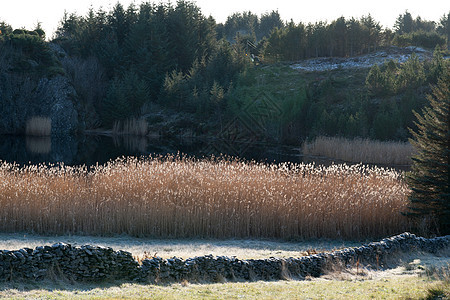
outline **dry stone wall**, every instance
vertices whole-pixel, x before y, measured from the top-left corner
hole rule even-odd
[[[26,279],[36,280],[55,277],[79,281],[123,280],[145,282],[165,282],[186,280],[201,281],[212,281],[273,280],[289,278],[301,279],[307,276],[320,276],[328,267],[338,264],[345,266],[353,265],[357,262],[363,265],[369,265],[383,267],[383,262],[393,254],[414,251],[423,251],[433,253],[447,249],[450,244],[450,236],[439,237],[428,239],[408,233],[404,233],[380,241],[341,250],[296,258],[277,258],[241,260],[235,257],[215,256],[210,255],[191,258],[185,260],[176,257],[168,259],[157,257],[143,260],[140,265],[129,252],[107,248],[88,245],[77,247],[68,244],[58,243],[51,246],[41,246],[34,249],[25,248],[13,251],[0,250],[0,280],[7,280]]]

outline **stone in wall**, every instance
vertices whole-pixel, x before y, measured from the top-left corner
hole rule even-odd
[[[351,266],[358,262],[364,265],[380,266],[391,254],[414,251],[423,251],[433,253],[446,249],[450,246],[450,236],[428,239],[408,233],[399,235],[361,246],[296,258],[277,258],[241,260],[235,257],[217,256],[208,255],[185,259],[175,257],[168,259],[157,257],[143,260],[141,265],[135,260],[129,252],[107,248],[88,245],[77,247],[62,243],[55,244],[51,246],[41,246],[34,249],[25,248],[12,251],[0,250],[0,280],[28,279],[33,280],[56,277],[64,277],[71,280],[82,281],[118,280],[147,282],[171,282],[185,280],[201,282],[214,282],[226,280],[230,281],[277,280],[289,278],[296,279],[302,279],[307,276],[319,277],[331,266],[338,263],[344,266]]]

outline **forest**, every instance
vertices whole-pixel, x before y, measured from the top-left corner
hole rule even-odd
[[[8,24],[0,21],[0,115],[11,114],[11,107],[25,104],[39,106],[39,101],[27,104],[26,95],[34,92],[41,78],[67,77],[76,92],[72,100],[78,112],[79,130],[110,129],[123,121],[143,119],[162,135],[181,134],[187,130],[195,136],[212,135],[232,120],[262,92],[270,98],[280,112],[277,116],[266,116],[264,131],[258,137],[265,140],[296,144],[303,138],[321,135],[337,135],[349,137],[366,137],[383,140],[405,140],[409,137],[408,128],[414,127],[412,110],[420,110],[425,104],[425,96],[449,63],[447,59],[450,36],[450,11],[437,22],[414,17],[407,11],[399,15],[393,28],[384,28],[370,15],[348,19],[341,17],[330,22],[306,23],[282,20],[277,10],[259,16],[250,12],[234,13],[223,23],[217,23],[214,18],[205,16],[194,2],[177,0],[176,4],[147,2],[126,7],[118,3],[109,11],[92,9],[84,16],[66,12],[62,18],[58,28],[50,40],[39,24],[32,30],[11,28]],[[352,57],[374,53],[381,50],[406,48],[434,50],[433,57],[424,60],[413,53],[406,62],[391,60],[371,68],[314,72],[299,72],[289,67],[291,63],[301,60],[323,57]],[[20,134],[25,131],[25,126],[18,121],[7,133]],[[177,120],[168,125],[164,122],[174,116]]]

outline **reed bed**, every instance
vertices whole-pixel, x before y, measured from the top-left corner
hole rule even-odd
[[[51,134],[51,119],[47,117],[42,117],[37,116],[30,118],[26,123],[26,125],[25,132],[27,136],[50,136]]]
[[[148,124],[146,120],[144,119],[126,119],[128,120],[120,121],[115,121],[113,125],[112,133],[115,135],[126,135],[139,136],[143,136],[147,135],[148,131]]]
[[[408,189],[400,173],[387,169],[357,165],[334,165],[329,167],[315,166],[311,164],[265,164],[226,158],[196,159],[176,156],[141,158],[123,158],[89,169],[84,166],[79,167],[34,165],[22,167],[4,162],[0,164],[0,230],[4,232],[28,232],[52,234],[78,234],[111,235],[124,233],[134,236],[169,237],[174,238],[202,237],[213,238],[331,238],[354,239],[385,236],[409,230],[408,220],[399,213],[406,209]]]
[[[349,162],[381,164],[390,165],[411,165],[412,162],[411,157],[414,151],[412,146],[409,142],[380,141],[358,138],[352,140],[340,137],[324,137],[322,136],[309,143],[305,142],[302,147],[302,151],[304,155],[309,155],[324,156]]]

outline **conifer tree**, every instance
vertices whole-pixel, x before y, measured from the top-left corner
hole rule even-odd
[[[450,67],[448,63],[442,76],[438,81],[438,85],[434,86],[432,95],[428,96],[430,106],[425,108],[422,115],[414,113],[417,119],[417,131],[410,130],[413,136],[410,141],[416,149],[417,153],[413,158],[413,164],[412,171],[408,174],[407,179],[412,191],[409,197],[410,202],[409,211],[405,214],[412,217],[424,217],[430,221],[431,230],[438,234],[450,234],[450,190],[449,186],[450,178],[450,152],[449,147],[450,143],[449,116],[450,88]]]

